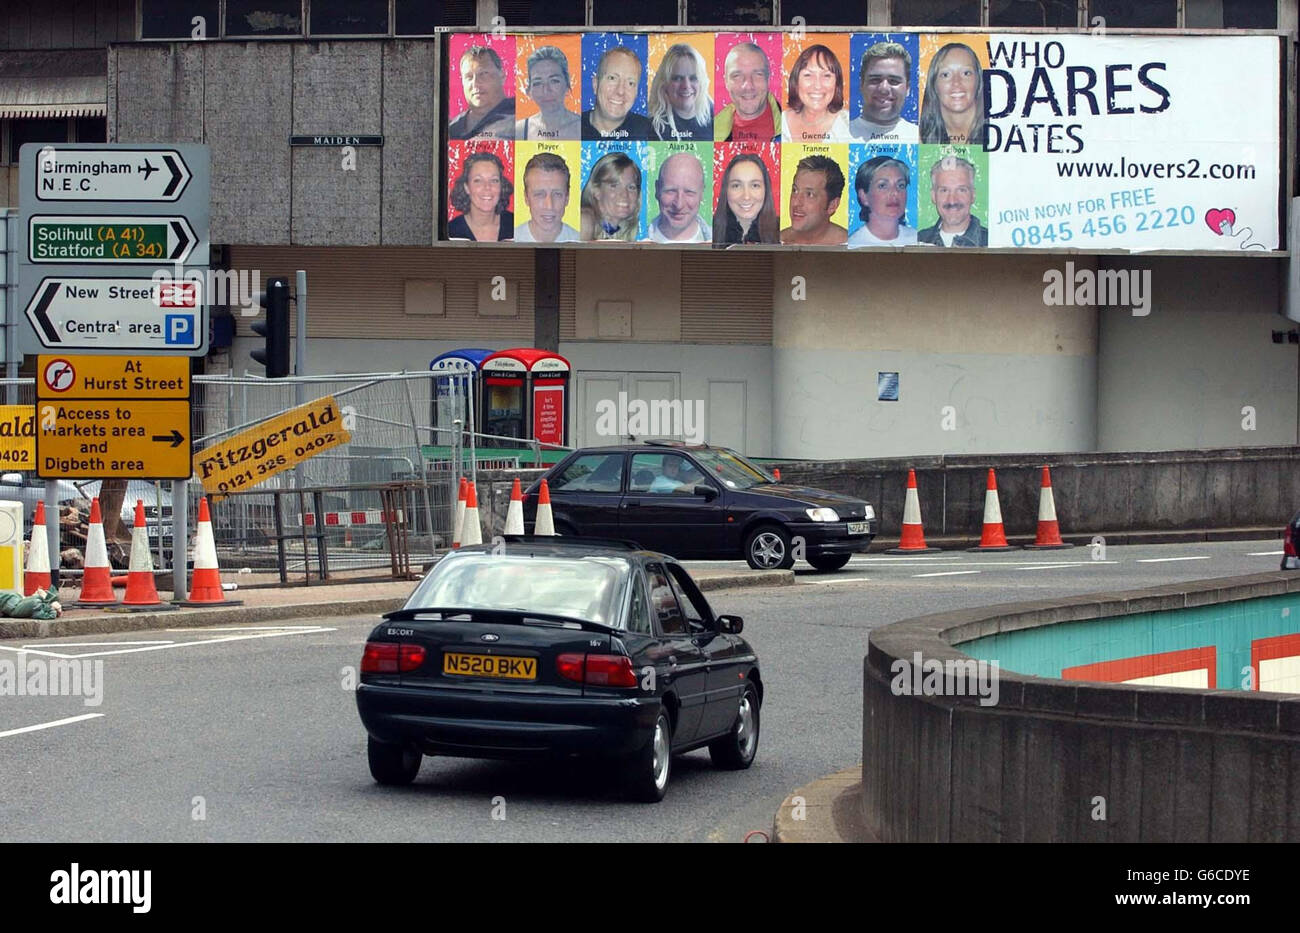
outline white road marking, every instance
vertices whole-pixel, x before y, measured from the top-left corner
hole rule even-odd
[[[0,732],[0,738],[7,737],[42,730],[70,724],[104,716],[104,714],[96,713],[82,715],[16,729]]]
[[[200,645],[247,640],[337,631],[335,628],[319,627],[308,629],[285,631],[281,630],[242,635],[235,635],[218,638],[181,642],[163,643],[116,650],[68,654],[29,648],[16,648],[0,645],[0,650],[13,651],[64,659],[78,659],[179,648],[184,648]]]
[[[159,645],[170,644],[174,643],[170,641],[144,640],[139,641],[131,640],[113,642],[86,642],[78,643],[58,642],[57,647],[107,647],[127,645]],[[31,650],[28,646],[23,650]]]
[[[1201,560],[1212,559],[1207,555],[1202,556],[1193,556],[1143,559],[1139,559],[1135,562],[1144,563]]]
[[[1095,562],[1087,561],[1078,561],[1080,562],[1058,563],[1047,563],[1022,566],[1015,568],[1019,570],[1063,569],[1090,565]]]
[[[269,625],[265,626],[241,626],[213,627],[205,626],[200,629],[194,627],[165,629],[166,632],[181,633],[200,631],[211,632],[231,631],[235,632],[250,631],[283,631],[287,630],[294,631],[298,630],[307,631],[319,630],[320,626],[310,625]]]
[[[846,578],[833,579],[803,580],[798,582],[814,585],[824,585],[850,583],[868,583],[875,582],[872,578],[860,577],[844,577]]]
[[[911,575],[914,577],[935,577],[970,574],[977,574],[983,572],[976,570],[968,570],[964,571],[955,571],[919,574]]]
[[[1276,551],[1260,552],[1252,552],[1247,554],[1246,556],[1280,556],[1285,553],[1281,549]]]

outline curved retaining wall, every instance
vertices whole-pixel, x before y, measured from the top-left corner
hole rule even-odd
[[[953,645],[995,633],[1300,592],[1300,574],[1277,572],[1038,602],[1017,603],[917,617],[871,631],[864,668],[862,815],[865,826],[881,841],[1300,841],[1300,695],[1075,682],[999,671],[996,704],[982,705],[975,680],[966,683],[966,695],[940,695],[896,694],[901,672],[945,662],[976,663]]]

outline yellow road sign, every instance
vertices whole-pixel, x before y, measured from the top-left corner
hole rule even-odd
[[[0,405],[0,471],[28,471],[35,468],[35,408],[30,405]]]
[[[189,399],[191,394],[190,373],[190,358],[183,356],[105,356],[44,354],[38,356],[36,388],[38,399]]]
[[[193,470],[209,494],[222,494],[249,488],[322,452],[350,441],[350,434],[344,427],[336,400],[332,397],[323,397],[288,411],[196,453],[193,458]]]
[[[37,475],[46,479],[71,478],[113,478],[188,479],[190,475],[190,404],[188,400],[78,400],[60,401],[40,400],[37,406],[38,428],[36,436]]]

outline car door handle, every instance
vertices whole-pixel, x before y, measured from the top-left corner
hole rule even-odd
[[[625,500],[622,505],[625,508],[637,506],[638,507],[642,504],[637,500]]]

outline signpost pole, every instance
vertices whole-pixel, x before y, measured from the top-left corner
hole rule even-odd
[[[51,586],[56,588],[59,584],[59,573],[61,565],[60,518],[58,498],[58,482],[54,480],[46,480],[45,485],[46,526],[48,553],[50,557],[51,581]]]
[[[308,373],[306,324],[307,316],[307,279],[305,270],[296,270],[296,326],[295,349],[295,407],[301,407],[305,402],[305,386],[301,379]],[[294,472],[296,487],[300,489],[305,487],[305,465],[299,463]]]
[[[0,265],[0,297],[4,310],[4,341],[5,375],[7,380],[17,380],[21,359],[17,294],[18,275],[17,236],[18,214],[8,210],[0,224],[0,253],[4,254]],[[19,404],[17,384],[11,381],[5,384],[5,404]]]
[[[188,480],[172,480],[172,537],[173,543],[171,551],[173,570],[173,601],[183,601],[188,598],[187,577],[188,545]],[[159,502],[159,513],[161,516],[161,502]],[[160,543],[163,536],[160,531]]]

